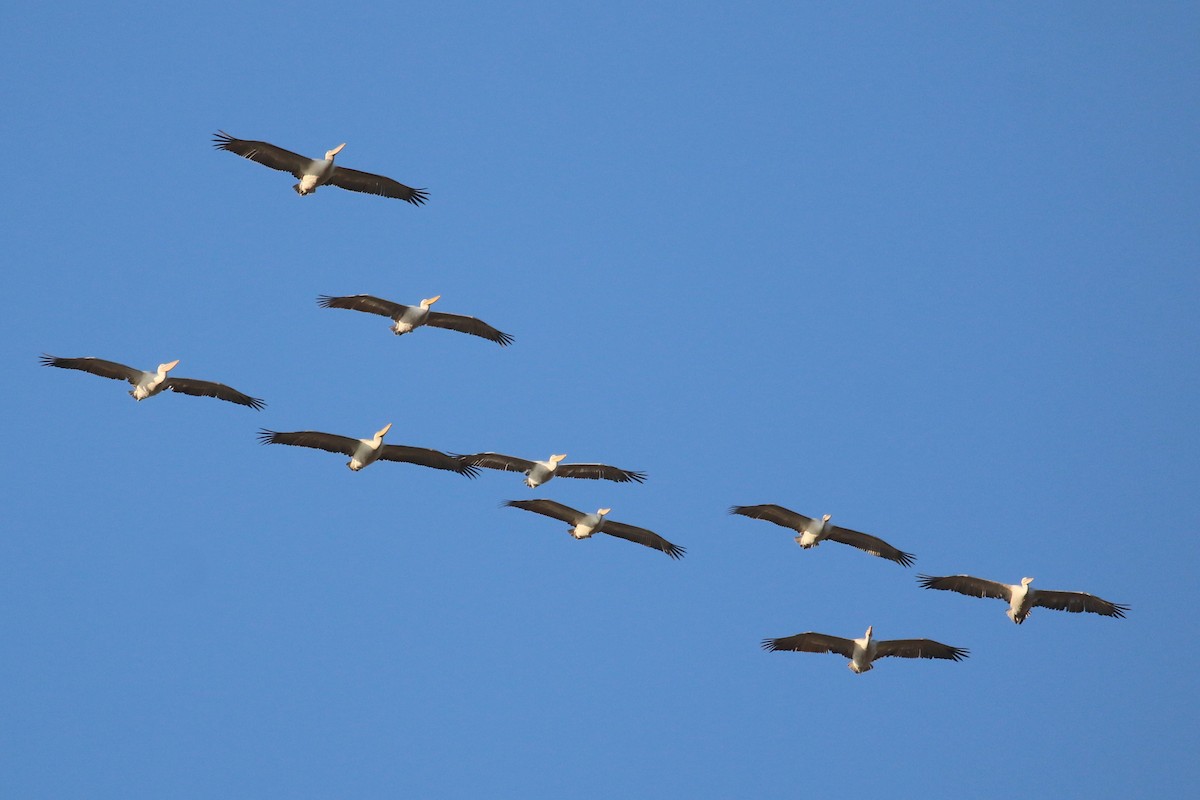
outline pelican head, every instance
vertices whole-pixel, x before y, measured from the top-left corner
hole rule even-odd
[[[420,304],[422,308],[427,308],[436,302],[441,298],[441,295],[438,295],[431,298],[423,299]]]
[[[560,454],[556,455],[552,454],[549,459],[550,462],[556,464],[560,462],[566,458],[568,454]]]
[[[1026,587],[1034,581],[1034,578],[1030,577],[1023,577],[1021,580],[1021,585]]]
[[[382,428],[376,432],[375,437],[379,439],[386,435],[391,428],[393,423],[388,423]]]
[[[866,631],[865,638],[869,640],[873,635],[873,626],[869,626]]]
[[[611,512],[611,508],[601,508],[597,510],[597,515],[601,517],[605,516]]]
[[[161,364],[158,367],[158,371],[164,374],[168,372],[174,368],[180,363],[178,359],[173,361]]]
[[[829,522],[831,519],[831,514],[824,514],[822,518],[823,523],[824,522]]]
[[[330,150],[326,151],[325,158],[327,160],[333,160],[336,155],[346,146],[346,143],[343,143]]]

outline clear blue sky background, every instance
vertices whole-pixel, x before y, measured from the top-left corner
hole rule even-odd
[[[23,4],[0,25],[7,187],[4,193],[4,517],[0,548],[0,794],[6,797],[674,797],[915,796],[930,782],[975,796],[1158,796],[1199,779],[1195,683],[1197,586],[1200,12],[1193,3],[692,4],[292,3],[287,11],[220,1],[201,4]],[[555,522],[497,505],[532,494],[517,475],[489,472],[475,480],[393,463],[352,474],[333,454],[256,444],[258,426],[366,436],[391,421],[390,442],[542,458],[553,452],[649,472],[645,486],[558,480],[535,493],[656,530],[689,550],[682,562],[608,537],[576,543]],[[329,189],[299,199],[288,177],[209,147],[216,128],[314,155],[345,140],[341,163],[430,189],[427,207]],[[269,402],[264,412],[172,394],[135,404],[117,382],[37,366],[40,353],[99,356],[147,367],[178,357],[180,375],[222,380]],[[916,573],[959,573],[1089,592],[1133,606],[1127,621],[1042,611],[1017,628],[999,603],[918,589]],[[836,656],[761,652],[760,639],[811,630],[858,637],[872,623],[882,638],[929,637],[972,649],[965,663],[889,660],[858,677]],[[441,293],[440,310],[476,315],[517,337],[512,348],[433,329],[396,339],[381,318],[317,308],[316,295],[356,292],[410,302]],[[729,504],[778,503],[876,534],[919,556],[911,571],[834,544],[802,552],[779,527],[726,515]]]

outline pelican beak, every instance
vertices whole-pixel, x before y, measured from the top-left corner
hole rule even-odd
[[[382,437],[386,435],[391,428],[393,424],[388,422],[383,428],[378,431],[376,435]]]
[[[866,637],[870,638],[873,634],[873,626],[869,626],[866,632]]]
[[[180,362],[178,359],[161,365],[162,372],[167,372],[171,370],[177,366]]]
[[[343,143],[334,148],[326,152],[327,158],[332,158],[338,154],[346,145],[346,143]]]
[[[438,295],[431,298],[426,299],[422,301],[422,305],[426,306],[426,307],[430,306],[436,302],[441,298],[441,295]]]
[[[597,510],[597,514],[600,516],[605,516],[611,512],[611,508],[602,508]]]
[[[561,454],[557,455],[551,455],[550,460],[555,463],[561,462],[563,460],[567,457],[567,454]]]

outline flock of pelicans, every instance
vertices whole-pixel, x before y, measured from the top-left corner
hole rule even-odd
[[[377,461],[405,462],[473,477],[483,468],[522,473],[526,485],[533,490],[557,477],[643,483],[645,473],[596,463],[564,463],[565,454],[552,454],[547,460],[532,460],[491,452],[461,455],[425,448],[383,443],[390,422],[369,438],[358,439],[317,431],[281,432],[261,429],[260,442],[312,448],[345,455],[349,469],[358,471]],[[327,151],[323,159],[311,159],[264,142],[237,139],[221,131],[214,138],[215,146],[298,178],[293,188],[302,197],[325,185],[403,200],[418,206],[427,202],[428,193],[388,178],[335,165],[334,160],[345,144]],[[1009,606],[1007,617],[1021,625],[1034,607],[1122,618],[1128,607],[1082,592],[1033,589],[1029,576],[1014,585],[963,575],[936,577],[919,575],[922,588],[951,591],[970,596],[1004,600]],[[858,674],[870,670],[876,659],[890,657],[962,660],[969,651],[928,639],[876,640],[871,626],[862,638],[850,639],[813,632],[763,640],[764,650],[837,653],[849,659],[849,668]],[[97,358],[62,358],[43,354],[42,365],[77,370],[130,383],[134,399],[140,401],[167,391],[214,398],[260,410],[266,403],[219,382],[171,376],[179,360],[161,364],[152,372]],[[440,295],[410,306],[368,295],[317,297],[320,307],[364,312],[390,318],[395,335],[407,334],[420,327],[441,328],[477,336],[507,347],[514,338],[475,317],[432,311]],[[909,568],[915,557],[874,536],[832,524],[830,514],[815,520],[778,505],[733,506],[729,513],[770,522],[796,532],[795,542],[806,550],[827,541],[841,543]],[[548,499],[507,501],[505,506],[526,510],[567,523],[570,535],[581,540],[601,532],[660,551],[679,560],[686,550],[650,530],[609,519],[609,507],[588,514]]]

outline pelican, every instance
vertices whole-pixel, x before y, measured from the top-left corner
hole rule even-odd
[[[260,411],[265,405],[263,400],[246,395],[224,384],[196,379],[169,377],[168,373],[178,365],[179,360],[159,364],[155,372],[143,371],[119,363],[91,357],[75,358],[61,358],[45,354],[39,358],[42,365],[83,371],[106,378],[126,381],[135,387],[128,393],[138,402],[167,390],[189,395],[211,397],[247,406]]]
[[[261,444],[281,444],[313,448],[346,455],[351,458],[347,465],[351,471],[358,471],[378,460],[411,463],[433,468],[452,471],[473,478],[477,472],[476,468],[465,463],[461,457],[447,454],[437,450],[401,445],[382,445],[382,439],[393,426],[390,422],[368,439],[356,439],[317,431],[277,432],[265,429],[259,430],[258,437]]]
[[[672,544],[657,534],[646,529],[610,520],[606,516],[611,512],[611,508],[600,508],[593,514],[587,514],[554,501],[541,499],[521,501],[506,501],[503,506],[519,508],[566,522],[572,526],[567,530],[575,539],[588,539],[596,533],[604,533],[646,546],[663,552],[674,559],[679,559],[686,553],[685,548]]]
[[[957,661],[967,658],[970,650],[951,646],[927,639],[875,640],[873,636],[873,626],[869,626],[863,638],[849,639],[814,632],[808,632],[786,637],[764,639],[761,646],[768,651],[796,651],[822,653],[837,653],[850,659],[849,669],[858,674],[871,670],[875,659],[893,656],[907,658],[943,659]]]
[[[897,563],[905,567],[912,565],[915,555],[901,551],[878,538],[867,534],[830,524],[831,515],[826,514],[818,521],[777,505],[767,504],[751,506],[732,506],[729,513],[756,519],[763,519],[799,532],[799,536],[794,537],[797,544],[806,549],[818,546],[822,541],[829,540],[849,545],[868,553]]]
[[[406,334],[421,326],[444,328],[484,338],[504,346],[512,343],[513,337],[496,329],[474,317],[431,311],[430,307],[440,299],[441,295],[421,300],[420,306],[408,306],[369,295],[358,295],[337,297],[321,295],[318,299],[318,305],[324,308],[341,308],[375,314],[391,318],[394,323],[391,329],[396,336]]]
[[[526,485],[533,489],[557,476],[566,478],[601,479],[617,482],[644,482],[646,478],[645,472],[626,470],[602,464],[561,464],[562,460],[566,458],[566,454],[552,454],[547,461],[531,461],[497,453],[487,452],[462,456],[473,466],[524,473]]]
[[[954,591],[968,596],[1002,599],[1010,604],[1006,614],[1015,624],[1022,624],[1035,606],[1075,613],[1088,612],[1123,619],[1130,606],[1113,603],[1083,592],[1036,590],[1029,585],[1035,580],[1031,577],[1023,577],[1019,585],[1011,585],[964,575],[938,577],[918,575],[922,588]]]
[[[336,186],[348,190],[404,200],[418,206],[427,202],[427,190],[411,188],[390,178],[334,165],[334,159],[347,144],[343,143],[325,153],[324,159],[311,159],[262,141],[242,140],[235,138],[223,131],[218,131],[213,140],[215,148],[229,151],[273,169],[290,173],[300,181],[292,187],[301,196],[314,193],[318,187],[325,185]]]

